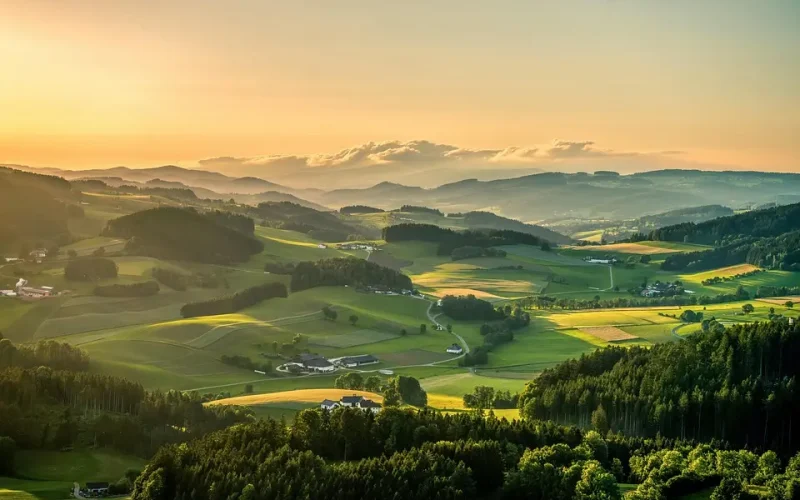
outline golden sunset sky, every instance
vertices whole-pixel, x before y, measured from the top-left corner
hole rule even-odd
[[[369,145],[368,161],[436,160],[408,141],[428,141],[470,152],[492,150],[482,160],[568,170],[575,159],[601,159],[605,167],[621,162],[631,169],[674,165],[800,172],[800,2],[792,0],[381,1],[105,0],[5,0],[0,3],[0,162],[74,169],[172,164],[188,166],[214,165],[290,165],[299,158],[303,164],[324,165],[371,142],[395,141],[388,155]],[[573,150],[554,141],[579,144]]]

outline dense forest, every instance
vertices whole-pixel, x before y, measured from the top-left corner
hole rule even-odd
[[[669,241],[688,242],[720,246],[724,245],[728,241],[735,240],[745,236],[757,238],[772,237],[793,231],[800,230],[800,203],[761,210],[756,210],[726,217],[719,218],[697,224],[689,222],[657,229],[650,234],[650,239],[658,241]]]
[[[240,422],[252,421],[252,411],[237,407],[204,407],[202,398],[195,394],[185,394],[175,391],[165,393],[144,391],[141,385],[121,378],[89,373],[90,361],[84,351],[66,344],[46,340],[33,345],[15,345],[6,338],[0,341],[0,436],[10,437],[20,448],[64,449],[74,446],[109,447],[123,452],[149,457],[163,444],[182,442]]]
[[[784,317],[771,322],[738,325],[689,336],[685,341],[661,344],[646,348],[606,348],[545,371],[529,385],[520,398],[520,405],[526,418],[550,419],[558,422],[589,425],[596,411],[606,413],[610,429],[631,435],[690,438],[706,441],[718,439],[740,446],[758,447],[786,453],[800,448],[800,436],[794,430],[800,423],[800,400],[797,396],[796,382],[800,369],[794,362],[800,355],[800,325],[790,325]]]
[[[794,271],[800,271],[800,230],[776,236],[761,238],[745,237],[731,241],[727,244],[710,250],[673,254],[668,256],[661,265],[661,269],[673,271],[680,270],[695,272],[744,263],[752,264],[763,268]]]
[[[127,251],[164,259],[221,264],[246,261],[250,256],[263,250],[263,243],[236,230],[218,224],[209,217],[200,214],[193,210],[171,207],[161,207],[139,212],[109,221],[105,231],[106,235],[128,239]]]
[[[220,498],[259,499],[447,499],[620,500],[622,496],[617,482],[638,482],[634,500],[673,498],[715,487],[715,499],[749,498],[743,491],[746,484],[763,485],[777,499],[790,499],[800,484],[800,455],[787,462],[772,452],[762,454],[678,440],[631,438],[534,421],[512,422],[474,413],[449,415],[433,412],[388,408],[379,414],[344,408],[329,413],[318,409],[302,411],[291,426],[271,419],[232,427],[183,445],[162,448],[135,482],[133,500],[212,499]]]
[[[253,219],[244,215],[223,211],[215,210],[205,213],[205,216],[209,218],[218,224],[235,230],[247,235],[254,236],[255,226]]]
[[[291,276],[291,287],[292,293],[319,286],[342,286],[347,285],[365,287],[369,286],[378,287],[394,290],[411,290],[413,286],[409,277],[397,271],[365,260],[352,257],[340,258],[326,259],[315,262],[300,262],[295,266]]]
[[[209,300],[185,304],[181,309],[181,315],[185,318],[201,316],[228,314],[233,313],[272,298],[286,298],[288,294],[286,287],[283,283],[273,282],[247,288],[232,295],[214,298]]]
[[[383,239],[389,243],[403,241],[425,241],[438,243],[437,255],[452,255],[453,251],[462,247],[476,247],[485,248],[503,245],[515,245],[519,244],[549,247],[549,242],[533,235],[510,230],[462,231],[456,231],[429,224],[421,224],[405,223],[387,227],[383,229]]]
[[[68,243],[70,236],[67,225],[69,213],[60,199],[66,199],[72,196],[69,182],[57,177],[29,173],[0,167],[0,252],[17,252],[27,248],[28,252],[36,246],[48,246]]]

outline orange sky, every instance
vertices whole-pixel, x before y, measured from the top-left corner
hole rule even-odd
[[[195,167],[202,158],[329,154],[368,142],[425,140],[470,149],[538,148],[555,140],[590,141],[601,150],[649,155],[664,151],[682,151],[653,163],[642,161],[641,168],[679,163],[800,172],[800,1],[583,1],[291,2],[180,0],[166,2],[10,0],[0,3],[0,162],[68,168],[135,167],[173,163]],[[529,159],[540,166],[569,169],[569,161],[540,155]],[[614,155],[603,160],[614,166]]]

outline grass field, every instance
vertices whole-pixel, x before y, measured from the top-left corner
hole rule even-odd
[[[77,482],[82,485],[89,481],[102,481],[113,482],[121,478],[127,469],[142,470],[145,464],[144,460],[137,458],[104,451],[71,451],[67,452],[22,450],[15,454],[15,467],[17,478],[0,477],[0,500],[61,500],[71,498],[73,482]]]

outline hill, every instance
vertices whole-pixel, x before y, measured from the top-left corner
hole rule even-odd
[[[263,250],[263,244],[239,231],[222,226],[210,218],[191,210],[172,207],[162,207],[135,213],[109,221],[104,235],[128,239],[127,251],[167,259],[212,263],[222,263],[241,262],[247,260],[250,256]]]
[[[697,206],[698,200],[713,204],[744,208],[771,202],[796,202],[796,194],[800,188],[800,174],[751,172],[709,172],[694,170],[663,170],[627,175],[544,173],[514,178],[489,181],[467,180],[427,189],[390,183],[382,183],[366,189],[333,190],[321,196],[323,203],[330,206],[361,204],[387,209],[411,202],[450,212],[463,212],[489,209],[493,212],[526,221],[562,216],[590,218],[630,219],[677,209]]]
[[[4,168],[0,168],[0,251],[8,252],[18,250],[24,247],[31,249],[36,246],[67,243],[70,236],[68,229],[69,212],[66,208],[65,200],[73,199],[70,183],[57,177],[28,173]]]
[[[285,201],[283,202],[270,202],[260,203],[251,213],[260,219],[267,225],[280,229],[285,229],[307,234],[313,238],[324,241],[346,241],[352,234],[362,238],[368,235],[374,236],[375,231],[345,223],[333,213],[321,211],[294,203]]]
[[[768,237],[777,236],[792,231],[800,229],[800,203],[763,209],[715,219],[697,224],[690,222],[661,228],[654,231],[649,235],[652,240],[674,241],[682,241],[705,244],[717,244],[743,237]]]

